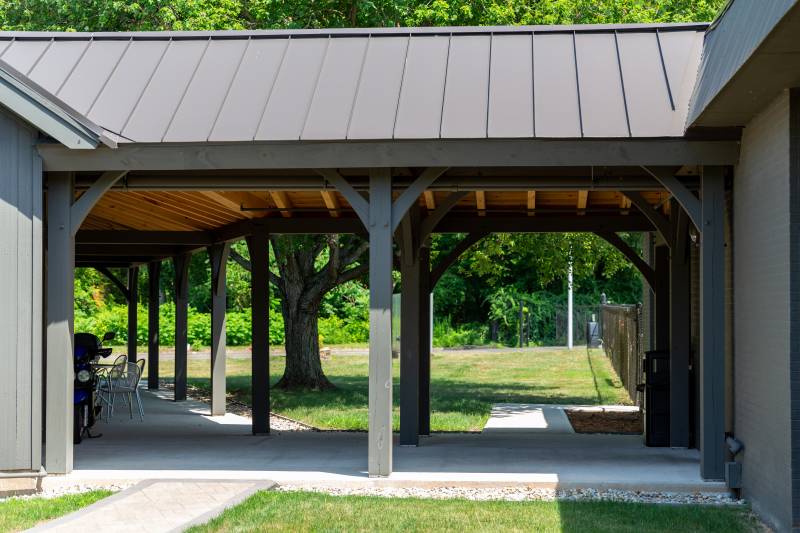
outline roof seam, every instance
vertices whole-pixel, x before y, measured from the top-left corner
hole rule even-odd
[[[161,142],[163,142],[170,129],[179,110],[180,110],[185,97],[195,78],[200,65],[202,62],[207,52],[212,41],[208,39],[202,53],[194,67],[191,75],[188,80],[178,101],[173,110],[169,121],[161,136]]]
[[[292,42],[291,36],[289,36],[283,49],[280,62],[275,72],[261,112],[259,120],[253,133],[252,141],[255,141],[256,137],[265,117],[268,106],[273,92],[278,79],[285,63],[286,56],[288,55],[288,50]]]
[[[51,38],[47,45],[30,67],[24,74],[26,77],[30,77],[31,72],[34,70],[41,60],[46,54],[48,52],[54,41],[55,40]]]
[[[532,117],[532,134],[534,138],[536,135],[536,93],[535,86],[536,82],[535,65],[535,34],[530,34],[531,44],[531,79]]]
[[[231,89],[238,75],[245,57],[249,50],[253,39],[248,38],[247,43],[244,50],[243,50],[233,74],[229,82],[224,95],[221,101],[205,140],[208,142],[213,133],[222,111],[229,97]]]
[[[111,70],[105,81],[104,81],[99,90],[95,96],[86,112],[87,116],[91,113],[98,100],[103,93],[109,82],[112,78],[116,72],[120,64],[127,53],[134,39],[129,39],[123,51],[118,58],[114,66]]]
[[[349,139],[351,124],[358,97],[360,93],[364,70],[372,41],[371,36],[368,36],[366,46],[365,46],[357,81],[356,82],[356,88],[351,103],[351,107],[348,116],[345,132],[345,138]]]
[[[489,123],[491,103],[492,72],[492,56],[494,37],[493,33],[489,35],[489,51],[487,80],[486,101],[485,124],[485,138],[489,138]]]
[[[158,61],[152,71],[151,71],[147,81],[138,96],[120,130],[120,134],[123,134],[131,118],[138,108],[142,98],[147,91],[166,54],[170,48],[173,41],[170,39],[161,54]]]
[[[442,90],[442,101],[440,111],[439,132],[438,137],[442,139],[442,131],[444,119],[444,109],[446,101],[447,93],[447,81],[449,77],[449,62],[452,43],[452,33],[448,37],[448,43],[446,59],[445,64],[445,72]]]
[[[403,64],[403,69],[401,75],[396,104],[392,130],[392,139],[396,139],[396,133],[397,121],[399,114],[399,108],[402,97],[404,85],[406,71],[408,63],[408,55],[411,43],[411,35],[409,35],[406,40],[406,46]]]
[[[92,39],[88,40],[81,53],[71,68],[67,75],[53,94],[58,96],[64,86],[69,80],[77,67],[83,59],[87,51],[91,46],[93,41]]]
[[[629,137],[632,137],[627,98],[623,73],[621,62],[619,47],[618,36],[616,32],[614,34],[614,38],[616,53],[617,62],[624,107],[627,128]]]
[[[669,78],[666,67],[662,49],[661,42],[658,30],[656,30],[655,35],[659,53],[659,56],[661,64],[668,95],[669,100],[672,111],[675,111],[675,105],[672,92]]]
[[[298,139],[302,139],[304,136],[311,110],[314,102],[319,92],[319,85],[322,72],[325,67],[326,62],[330,48],[331,39],[328,37],[323,55],[320,62],[319,68],[316,75],[314,83],[314,88],[307,104],[302,125],[298,134]]]
[[[577,101],[578,107],[578,113],[580,132],[581,137],[584,137],[584,131],[582,111],[581,90],[579,74],[576,41],[576,36],[574,31],[572,37],[573,54]]]

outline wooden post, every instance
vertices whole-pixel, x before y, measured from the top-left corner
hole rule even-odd
[[[159,387],[159,335],[160,277],[161,265],[159,261],[153,261],[148,264],[148,378],[148,389],[156,391]]]
[[[702,228],[700,258],[700,427],[701,475],[705,480],[720,480],[724,478],[725,442],[725,305],[724,279],[725,275],[724,255],[724,176],[722,167],[704,167],[701,175],[702,191]]]
[[[138,355],[137,356],[138,308],[138,292],[139,270],[139,266],[133,266],[128,269],[128,279],[127,283],[128,293],[128,314],[127,333],[128,339],[127,344],[128,360],[132,362],[136,362]]]
[[[427,242],[420,249],[419,254],[420,274],[418,279],[419,285],[418,293],[420,294],[418,347],[419,353],[419,381],[418,385],[419,393],[418,407],[419,411],[418,421],[419,427],[418,431],[419,435],[430,436],[430,413],[431,349],[431,330],[430,326],[431,316],[431,294],[432,290],[430,284],[430,249]]]
[[[264,228],[256,228],[255,232],[247,238],[251,264],[252,352],[251,360],[252,368],[251,376],[252,402],[252,431],[254,435],[261,435],[270,433],[269,341],[269,236]]]
[[[391,329],[393,240],[391,174],[388,168],[370,169],[369,232],[370,243],[369,252],[370,314],[369,366],[369,424],[368,447],[368,472],[371,477],[388,476],[392,470],[392,364]]]
[[[401,232],[405,234],[401,251],[401,268],[402,290],[401,298],[400,383],[400,444],[406,446],[417,446],[419,442],[419,431],[420,367],[420,337],[421,329],[420,316],[421,308],[427,300],[420,291],[420,279],[428,272],[422,273],[417,237],[419,228],[419,211],[414,205],[405,216],[401,225]]]
[[[74,238],[71,232],[71,208],[73,196],[73,175],[69,173],[49,173],[48,178],[47,201],[47,260],[46,391],[46,423],[45,468],[48,473],[67,473],[72,470],[73,462],[73,329],[74,307],[73,295],[74,281]]]
[[[230,249],[230,243],[214,244],[208,248],[211,270],[211,299],[212,303],[211,346],[211,416],[225,415],[226,410],[226,265]]]
[[[187,374],[188,356],[187,352],[188,336],[188,273],[191,256],[187,254],[180,254],[174,258],[175,278],[175,366],[174,401],[181,401],[186,400],[187,390]]]
[[[688,226],[684,223],[675,224],[675,240],[671,250],[670,261],[670,418],[670,447],[689,447],[690,408],[689,363],[691,347],[691,311],[690,292],[691,274],[688,245]],[[678,203],[674,199],[671,208],[672,216],[686,222],[687,217]]]

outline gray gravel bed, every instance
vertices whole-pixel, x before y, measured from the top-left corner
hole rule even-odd
[[[453,487],[421,488],[399,487],[355,487],[344,488],[325,486],[309,486],[284,484],[274,489],[281,491],[307,491],[320,492],[336,496],[363,495],[369,496],[444,499],[458,498],[479,501],[501,500],[506,501],[605,501],[670,504],[737,505],[742,505],[745,500],[737,500],[726,493],[707,493],[645,492],[609,489],[553,489],[526,487],[485,488]]]

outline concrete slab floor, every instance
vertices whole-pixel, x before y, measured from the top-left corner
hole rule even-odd
[[[209,417],[207,405],[192,401],[177,403],[168,400],[170,394],[142,392],[146,421],[131,420],[123,407],[109,423],[100,422],[97,429],[103,434],[102,438],[86,440],[75,448],[74,472],[66,476],[48,476],[44,481],[45,488],[74,484],[107,483],[146,479],[254,479],[296,484],[351,486],[377,485],[426,487],[435,486],[520,486],[575,488],[613,488],[630,490],[708,492],[725,490],[724,484],[704,482],[699,475],[699,453],[693,450],[644,447],[640,436],[561,434],[438,434],[422,439],[419,447],[394,447],[394,472],[389,478],[372,479],[367,476],[367,438],[366,433],[297,431],[255,437],[250,434],[249,419],[229,414],[224,417]]]
[[[498,434],[502,433],[509,434],[514,433],[524,435],[547,433],[575,433],[573,428],[562,406],[558,405],[535,404],[501,403],[493,406],[489,419],[483,429],[483,434]]]

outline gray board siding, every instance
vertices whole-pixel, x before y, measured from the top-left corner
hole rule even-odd
[[[688,123],[691,124],[698,120],[703,112],[753,54],[778,23],[798,0],[736,0],[730,2],[726,10],[721,16],[709,29],[706,35],[703,54],[693,95],[691,99]]]
[[[679,89],[694,84],[705,25],[619,25],[563,27],[353,30],[349,31],[134,33],[106,34],[0,33],[0,58],[124,143],[326,140],[681,137],[688,112],[689,93]]]
[[[0,222],[4,230],[0,234],[0,275],[6,282],[0,285],[0,301],[4,302],[0,310],[0,338],[3,344],[0,353],[0,463],[0,470],[29,470],[38,471],[41,465],[41,386],[42,320],[41,313],[42,291],[42,171],[41,160],[35,150],[36,132],[8,113],[0,111],[0,215]]]

